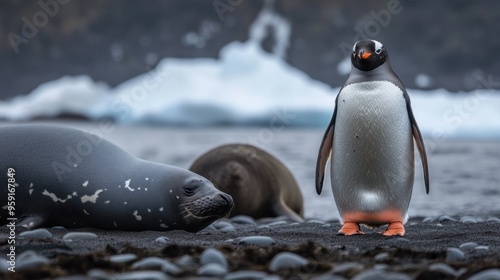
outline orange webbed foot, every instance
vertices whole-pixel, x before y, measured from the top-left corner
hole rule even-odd
[[[360,228],[358,224],[353,222],[345,222],[342,227],[338,232],[339,235],[352,235],[365,234]]]
[[[392,222],[394,223],[390,223],[388,227],[385,231],[381,232],[384,236],[404,236],[405,234],[405,229],[402,223],[400,222]]]

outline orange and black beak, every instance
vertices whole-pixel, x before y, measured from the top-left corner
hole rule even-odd
[[[358,58],[362,59],[364,60],[369,58],[372,54],[372,53],[367,51],[361,50],[358,53]]]

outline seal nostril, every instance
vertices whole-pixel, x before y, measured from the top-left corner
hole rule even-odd
[[[225,201],[227,205],[232,205],[233,203],[232,197],[226,194],[219,194],[220,197]]]

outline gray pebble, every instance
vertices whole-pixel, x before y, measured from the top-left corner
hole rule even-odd
[[[456,219],[452,218],[451,217],[447,215],[442,215],[444,216],[440,216],[438,220],[440,222],[453,221],[457,221]]]
[[[83,240],[85,240],[94,239],[98,237],[96,234],[89,232],[72,232],[65,234],[62,239],[66,241]]]
[[[481,245],[474,248],[476,250],[489,250],[489,246]]]
[[[322,225],[322,228],[330,228],[333,226],[331,224],[327,223],[326,223]]]
[[[157,242],[162,244],[166,244],[168,243],[170,239],[168,237],[164,236],[161,236],[157,238],[156,237],[155,242]]]
[[[491,222],[500,223],[500,219],[496,217],[491,217],[487,219],[487,222]]]
[[[454,262],[461,261],[465,260],[465,255],[460,249],[456,248],[448,248],[446,254],[446,259],[444,259],[448,262]]]
[[[268,224],[266,224],[270,227],[282,225],[284,225],[288,224],[288,222],[283,220],[280,221],[276,221]]]
[[[66,228],[61,226],[53,226],[55,227],[51,227],[51,229],[58,230],[66,230]]]
[[[267,278],[268,274],[262,271],[254,271],[248,270],[250,271],[239,271],[230,273],[225,276],[224,280],[257,280]]]
[[[275,272],[276,272],[282,269],[287,269],[296,268],[307,265],[309,262],[308,260],[296,254],[288,252],[282,252],[273,257],[270,264],[269,269],[270,271]]]
[[[174,263],[181,267],[191,267],[195,265],[196,263],[193,257],[189,255],[184,255],[182,256]]]
[[[96,280],[92,278],[85,275],[71,275],[69,276],[63,276],[55,278],[55,280]]]
[[[324,274],[311,278],[311,280],[345,280],[347,279],[343,277],[335,274],[334,275],[331,271]]]
[[[143,259],[132,264],[131,268],[134,269],[158,269],[158,267],[162,271],[170,275],[176,276],[182,272],[180,268],[177,265],[173,264],[167,260],[157,257],[148,257]]]
[[[496,280],[500,279],[500,269],[493,268],[491,269],[484,270],[475,274],[468,278],[468,280]]]
[[[325,224],[325,223],[324,221],[316,220],[317,219],[314,219],[306,221],[306,223],[317,224]]]
[[[247,237],[240,238],[238,243],[241,245],[247,245],[264,246],[268,246],[276,244],[276,242],[273,238],[266,236],[247,236]]]
[[[343,263],[335,266],[332,270],[333,273],[341,274],[345,274],[350,272],[353,271],[359,271],[363,269],[364,267],[362,264],[354,262],[346,262],[348,263]]]
[[[232,216],[231,220],[233,223],[242,224],[249,224],[254,225],[256,224],[255,219],[249,216],[243,215],[238,215],[233,217]]]
[[[410,280],[413,279],[409,276],[405,274],[392,272],[388,272],[384,270],[376,269],[371,269],[359,273],[355,275],[352,279],[355,280],[377,280],[381,279],[388,280]]]
[[[380,253],[374,256],[374,260],[378,262],[383,262],[388,260],[390,256],[389,253],[385,252],[381,252],[383,253]]]
[[[218,277],[222,277],[227,274],[228,270],[221,265],[217,263],[209,263],[202,266],[197,270],[197,274],[200,276]]]
[[[43,256],[38,254],[33,251],[29,250],[22,253],[17,257],[16,264],[16,271],[19,270],[29,269],[42,265],[47,264],[49,263],[49,259]]]
[[[229,226],[225,227],[220,229],[221,232],[232,232],[236,231],[233,225],[230,224]]]
[[[231,223],[224,221],[219,221],[212,224],[213,225],[215,229],[219,230],[227,227],[231,227],[235,228],[234,227]]]
[[[270,226],[268,225],[262,225],[257,228],[261,229],[270,229]]]
[[[427,217],[423,219],[423,222],[426,223],[433,223],[437,221],[438,221],[439,217]]]
[[[19,234],[20,237],[31,238],[37,238],[42,239],[51,238],[53,237],[51,233],[46,229],[40,228],[41,229],[37,229],[23,232]]]
[[[429,270],[432,271],[437,271],[447,275],[452,275],[450,276],[456,277],[458,276],[456,270],[447,264],[443,263],[434,263],[429,266]]]
[[[220,265],[226,269],[227,270],[228,269],[228,265],[227,261],[225,257],[221,252],[217,250],[212,248],[207,248],[209,249],[204,250],[200,257],[200,261],[201,265],[204,265],[212,263],[216,263]]]
[[[169,277],[163,273],[158,271],[138,271],[136,272],[129,272],[117,274],[110,274],[108,279],[119,280],[165,280],[169,279]]]
[[[465,250],[471,250],[477,247],[478,245],[477,243],[473,242],[468,242],[461,244],[459,247],[460,249]]]
[[[465,216],[460,219],[461,224],[462,223],[467,224],[477,223],[479,221],[475,218],[470,216]]]
[[[9,267],[10,267],[10,266],[7,259],[1,258],[0,259],[0,272],[7,272]]]
[[[137,258],[137,255],[133,254],[118,254],[109,257],[109,260],[114,263],[125,263],[133,260]]]

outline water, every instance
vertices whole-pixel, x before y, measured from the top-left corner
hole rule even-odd
[[[286,128],[282,129],[272,129],[268,127],[242,128],[187,128],[132,126],[117,126],[114,132],[102,136],[133,154],[145,159],[186,168],[200,155],[217,146],[228,143],[248,143],[261,147],[281,160],[291,171],[298,182],[304,196],[306,217],[324,220],[338,219],[339,217],[334,203],[328,174],[321,195],[317,195],[314,186],[314,177],[317,152],[323,135],[323,129]],[[464,215],[483,216],[500,216],[500,141],[466,141],[450,140],[429,146],[428,156],[431,183],[430,194],[425,194],[420,158],[416,156],[415,184],[409,212],[410,216]],[[99,133],[98,124],[81,122],[83,123],[64,123],[80,129]]]

